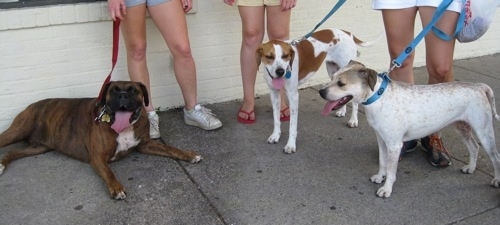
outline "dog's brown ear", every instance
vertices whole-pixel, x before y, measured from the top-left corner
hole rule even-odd
[[[365,66],[365,65],[359,62],[354,60],[350,60],[348,64],[348,66],[352,67],[353,68],[364,68]]]
[[[374,70],[366,68],[365,68],[358,70],[358,75],[359,73],[361,77],[365,79],[368,85],[372,91],[374,91],[374,87],[377,81],[377,79],[378,73]]]
[[[261,61],[263,49],[262,44],[256,51],[255,57],[256,57],[257,66],[259,67],[261,63]]]
[[[141,89],[143,94],[143,98],[144,104],[146,107],[149,105],[149,94],[146,87],[143,83],[138,82],[139,85]]]
[[[294,61],[295,53],[295,52],[292,47],[293,46],[289,45],[290,58],[290,62],[289,63],[291,69]]]
[[[102,106],[106,105],[106,99],[109,87],[110,87],[111,82],[107,82],[104,86],[102,91],[102,95],[100,101],[100,105]]]
[[[366,80],[368,84],[372,90],[373,91],[377,82],[377,78],[378,74],[377,71],[370,69],[366,69],[367,73],[367,77]]]

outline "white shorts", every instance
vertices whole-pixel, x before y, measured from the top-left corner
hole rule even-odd
[[[428,6],[437,7],[441,4],[442,0],[372,0],[372,8],[377,10],[386,9],[398,9],[415,7],[424,6]],[[449,6],[447,9],[448,10],[461,13],[463,7],[463,3],[462,0],[453,0],[453,1]]]

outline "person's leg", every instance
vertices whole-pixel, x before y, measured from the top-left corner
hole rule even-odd
[[[432,84],[453,81],[453,58],[455,43],[455,39],[448,41],[443,40],[436,36],[433,32],[429,32],[425,37],[426,59],[426,65],[429,76],[428,83]],[[454,33],[459,15],[458,13],[451,11],[446,11],[436,24],[439,29],[449,35]],[[420,7],[419,12],[423,26],[429,23],[433,15],[436,8],[432,7]]]
[[[180,0],[172,0],[165,3],[148,7],[149,12],[151,17],[161,33],[172,55],[173,59],[174,74],[179,85],[184,99],[186,109],[189,110],[193,109],[197,103],[197,92],[196,69],[194,60],[192,56],[187,29],[187,24],[184,12]]]
[[[263,40],[264,32],[264,6],[238,6],[238,8],[242,23],[242,43],[240,53],[240,63],[243,88],[243,102],[241,108],[242,111],[249,112],[253,112],[255,105],[255,84],[258,67],[255,61],[255,57],[256,51]],[[246,114],[244,113],[239,113],[239,117],[244,119],[255,120],[255,113]]]
[[[392,66],[392,60],[396,59],[399,55],[408,45],[414,39],[414,29],[415,19],[417,11],[417,7],[410,7],[412,8],[396,9],[382,9],[382,15],[386,34],[390,59],[390,66]],[[403,61],[402,66],[391,71],[390,76],[393,80],[406,82],[409,83],[414,83],[413,74],[414,51]]]
[[[390,66],[392,67],[392,61],[400,55],[414,38],[414,27],[417,10],[416,6],[407,8],[397,9],[383,9],[382,13],[390,58]],[[414,82],[413,72],[414,50],[402,63],[401,67],[393,69],[390,73],[391,80],[401,81],[413,84]],[[400,161],[404,155],[415,150],[418,143],[417,140],[411,140],[403,143],[400,155]]]
[[[267,34],[269,40],[288,40],[290,32],[290,22],[291,12],[290,10],[284,11],[281,10],[281,6],[266,6],[266,12]],[[282,111],[281,118],[289,118],[290,112],[286,103],[286,99],[284,89],[280,90],[281,97],[281,101],[280,108]]]
[[[191,51],[187,28],[187,24],[182,4],[180,0],[171,0],[164,3],[148,7],[149,13],[154,22],[164,38],[172,56],[175,76],[182,92],[185,104],[184,111],[184,120],[187,125],[197,126],[206,130],[212,130],[222,127],[221,121],[214,116],[211,111],[197,104],[197,90],[196,69],[194,60]]]
[[[429,75],[428,82],[430,84],[449,82],[453,80],[453,58],[455,43],[455,39],[449,41],[445,41],[436,36],[433,32],[431,32],[425,36],[426,56],[426,63],[427,71]],[[451,156],[448,150],[444,146],[438,133],[435,133],[421,139],[422,146],[427,150],[429,162],[434,166],[445,167],[451,164]],[[459,14],[451,11],[446,11],[436,24],[439,29],[449,35],[454,33]],[[419,12],[423,26],[429,23],[433,15],[436,8],[432,7],[419,7]]]
[[[146,4],[141,4],[139,5],[127,8],[127,12],[124,16],[124,19],[120,25],[127,53],[127,64],[129,76],[132,81],[143,83],[147,88],[150,97],[149,102],[150,103],[146,108],[147,112],[155,110],[154,109],[151,99],[151,92],[149,74],[146,61],[146,50],[147,46],[146,41],[146,22],[145,24],[146,16]]]
[[[150,138],[160,138],[159,123],[159,119],[154,109],[151,96],[152,96],[150,83],[150,79],[146,59],[146,51],[147,47],[146,38],[146,4],[144,3],[138,5],[126,8],[128,9],[123,21],[121,21],[121,29],[127,52],[127,64],[130,80],[143,83],[146,87],[149,94],[149,105],[145,106],[150,123]]]

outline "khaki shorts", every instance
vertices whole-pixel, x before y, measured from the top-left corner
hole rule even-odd
[[[281,5],[280,0],[237,0],[237,5],[240,6],[277,6]]]

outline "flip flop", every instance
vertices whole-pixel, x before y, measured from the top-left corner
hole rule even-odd
[[[241,107],[238,113],[237,121],[244,124],[253,124],[257,121],[254,119],[250,119],[250,115],[255,112],[253,111],[255,110],[253,110],[249,112],[247,112],[243,110],[242,111]],[[243,118],[239,116],[239,113],[242,113],[247,115],[247,119]]]
[[[290,108],[288,106],[286,107],[282,110],[280,111],[281,115],[282,115],[284,116],[280,116],[280,121],[285,122],[290,120],[290,115],[285,115],[284,112]]]

